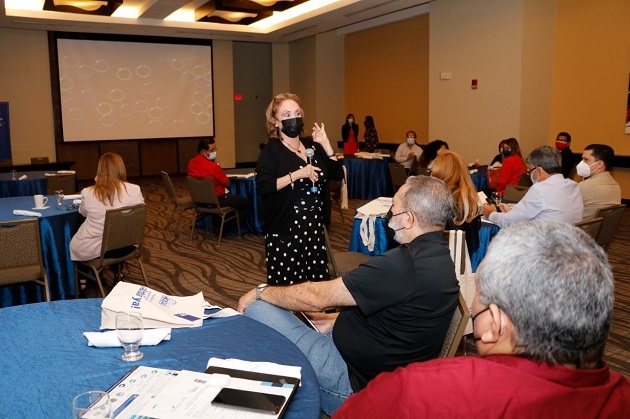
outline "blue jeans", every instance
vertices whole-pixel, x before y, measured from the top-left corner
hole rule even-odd
[[[261,322],[281,333],[296,345],[304,354],[312,365],[318,379],[320,388],[321,408],[327,415],[332,415],[353,392],[349,381],[347,365],[337,349],[332,339],[332,330],[326,334],[319,333],[306,325],[291,312],[263,301],[255,301],[248,306],[245,313],[246,316]]]

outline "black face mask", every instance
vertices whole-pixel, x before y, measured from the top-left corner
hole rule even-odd
[[[281,121],[282,125],[281,131],[290,138],[295,138],[299,136],[303,129],[304,125],[302,118],[299,117],[297,118],[288,119]]]

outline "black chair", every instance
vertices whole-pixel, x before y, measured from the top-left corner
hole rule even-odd
[[[76,174],[60,174],[58,175],[53,175],[47,176],[47,195],[52,195],[59,190],[63,191],[64,195],[70,195],[76,193]]]
[[[49,163],[49,158],[47,157],[31,157],[31,163],[32,165],[39,164],[45,164]]]

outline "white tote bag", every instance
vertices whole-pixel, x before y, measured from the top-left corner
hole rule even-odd
[[[116,329],[115,318],[118,313],[135,311],[142,314],[144,328],[177,328],[198,327],[203,324],[203,319],[210,317],[204,314],[204,310],[211,307],[204,299],[202,293],[187,297],[167,295],[142,285],[125,282],[119,282],[102,302],[101,321],[100,329]]]
[[[470,258],[465,240],[465,233],[460,230],[450,230],[449,235],[449,249],[455,265],[456,274],[460,287],[460,289],[470,313],[472,303],[476,292],[475,275],[472,271]],[[470,319],[463,334],[465,335],[473,332],[472,327],[472,322]]]

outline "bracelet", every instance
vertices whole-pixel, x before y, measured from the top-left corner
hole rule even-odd
[[[290,182],[290,186],[291,184],[292,189],[294,189],[294,183],[292,178],[292,174],[293,173],[289,172]]]

